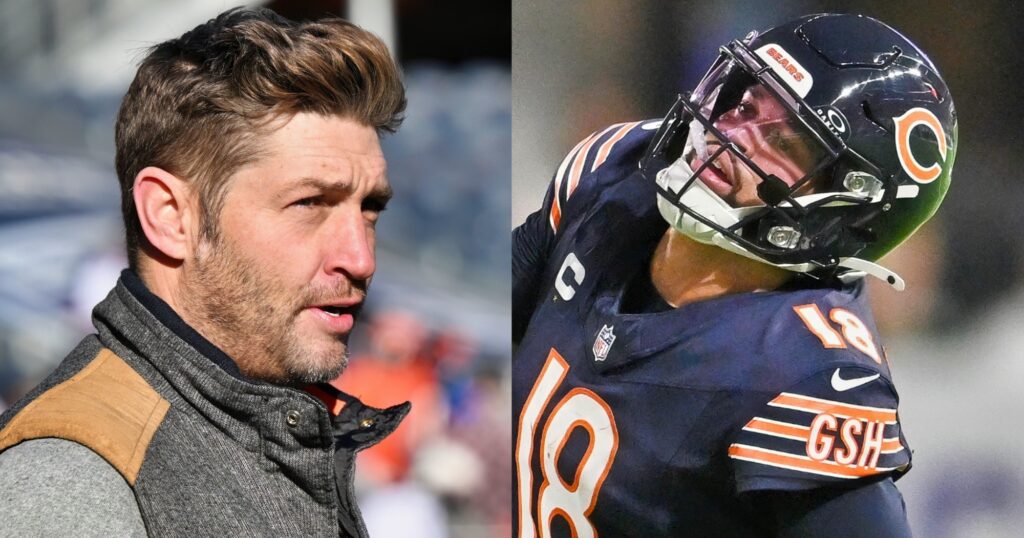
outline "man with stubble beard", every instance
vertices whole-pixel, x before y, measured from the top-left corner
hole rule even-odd
[[[86,338],[42,384],[0,417],[0,511],[6,532],[16,535],[366,536],[351,486],[355,452],[375,443],[395,429],[408,410],[408,403],[383,410],[371,408],[326,384],[346,367],[346,344],[375,269],[374,226],[391,194],[378,135],[398,129],[406,101],[397,68],[383,42],[342,19],[296,24],[269,11],[234,9],[150,50],[123,100],[116,127],[116,159],[130,264],[111,293],[93,312],[97,333]]]

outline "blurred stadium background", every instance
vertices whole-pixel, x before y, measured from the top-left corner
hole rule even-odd
[[[483,537],[508,535],[511,505],[509,407],[509,258],[508,219],[510,188],[510,6],[455,0],[440,3],[416,0],[280,0],[244,2],[269,7],[294,20],[346,15],[389,41],[405,72],[409,102],[407,118],[400,132],[382,140],[396,196],[378,228],[379,267],[362,324],[352,338],[353,361],[341,385],[379,407],[411,399],[415,408],[394,439],[359,455],[358,492],[373,537]],[[216,0],[1,0],[0,5],[0,410],[28,390],[90,329],[89,314],[125,266],[116,177],[113,167],[113,123],[119,103],[147,47],[178,35],[240,2]]]
[[[1020,388],[1024,380],[1024,245],[1018,232],[1024,228],[1024,183],[1020,179],[1024,150],[1021,139],[1020,78],[1024,71],[1024,35],[1020,31],[1021,4],[1014,2],[893,2],[886,0],[824,2],[805,0],[769,3],[750,0],[719,0],[712,2],[646,0],[569,2],[518,0],[513,4],[513,225],[517,225],[539,205],[554,169],[575,142],[608,124],[663,116],[678,92],[691,89],[717,55],[718,47],[755,29],[764,29],[803,14],[829,11],[862,13],[883,20],[911,38],[930,54],[951,88],[959,113],[960,145],[947,200],[935,219],[885,262],[908,281],[902,294],[873,284],[871,292],[901,399],[901,419],[914,454],[914,469],[900,483],[916,535],[930,537],[1019,537],[1024,526],[1024,465],[1020,450],[1024,435],[1012,422],[1024,406]]]

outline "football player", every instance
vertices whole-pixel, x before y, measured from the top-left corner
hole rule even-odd
[[[862,278],[870,274],[901,290],[904,281],[875,261],[906,239],[934,213],[948,189],[957,141],[956,113],[947,87],[930,59],[904,36],[877,20],[856,15],[812,15],[729,43],[692,93],[681,95],[663,120],[613,125],[581,141],[558,167],[541,209],[513,232],[514,395],[517,536],[909,536],[905,506],[893,482],[909,469],[912,456],[898,419],[898,397],[865,295]]]

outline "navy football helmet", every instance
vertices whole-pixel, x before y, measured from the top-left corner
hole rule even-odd
[[[669,223],[680,233],[768,264],[821,278],[855,279],[871,273],[902,290],[903,280],[874,262],[909,237],[934,214],[947,191],[957,146],[957,117],[949,90],[930,58],[908,39],[880,21],[860,15],[814,14],[728,44],[694,91],[680,96],[663,121],[640,164],[644,175],[658,183],[658,208]],[[739,175],[751,178],[746,197],[740,195]]]

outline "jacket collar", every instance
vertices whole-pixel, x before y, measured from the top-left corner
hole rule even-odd
[[[244,381],[254,381],[243,375],[234,360],[200,334],[183,320],[165,301],[151,292],[137,274],[132,269],[126,269],[121,272],[120,281],[133,297],[163,325],[173,333],[231,376]]]
[[[164,301],[148,290],[136,273],[125,269],[114,289],[93,311],[93,320],[103,344],[134,366],[173,405],[184,406],[197,412],[248,448],[259,450],[261,436],[284,431],[322,446],[331,446],[340,435],[357,440],[355,448],[362,448],[377,443],[397,427],[409,410],[408,402],[382,410],[365,405],[357,399],[327,384],[321,384],[304,391],[248,378],[241,373],[235,361],[191,327]],[[281,421],[288,421],[289,428],[280,428]]]

